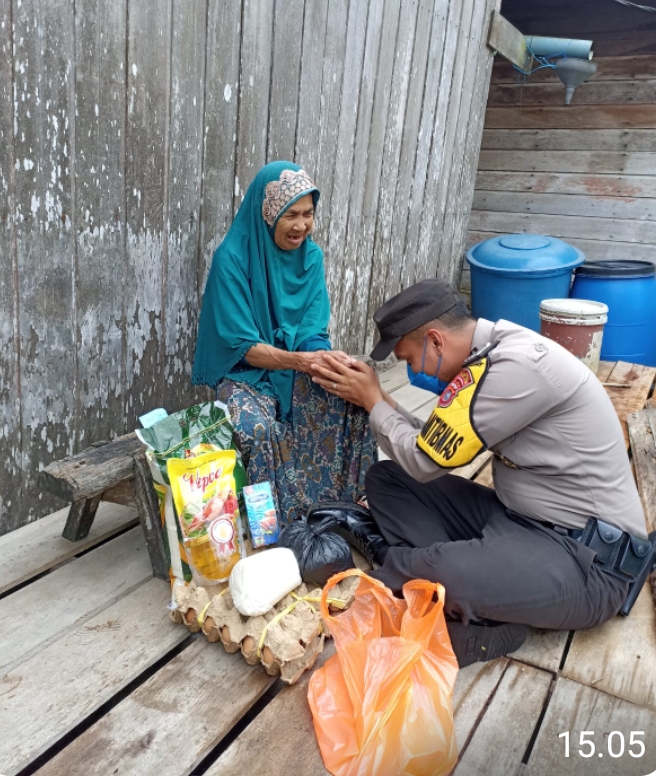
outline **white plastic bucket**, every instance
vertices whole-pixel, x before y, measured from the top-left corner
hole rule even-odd
[[[547,299],[540,303],[541,334],[558,343],[582,361],[596,374],[598,369],[603,336],[603,331],[608,315],[608,306],[604,303],[588,300],[568,298],[564,299]]]

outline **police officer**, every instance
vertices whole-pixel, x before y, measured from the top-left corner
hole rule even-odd
[[[425,386],[432,381],[439,400],[427,422],[414,417],[383,391],[373,369],[355,360],[348,367],[327,355],[313,378],[329,391],[368,410],[376,441],[390,460],[375,464],[367,473],[366,490],[371,514],[389,548],[375,576],[396,592],[410,579],[421,578],[444,584],[450,634],[460,665],[505,654],[520,646],[530,626],[552,629],[581,629],[601,624],[625,607],[631,590],[634,598],[653,564],[656,535],[646,538],[644,514],[631,470],[618,417],[602,385],[588,368],[558,344],[511,322],[473,319],[455,290],[443,280],[428,279],[409,287],[385,303],[373,316],[380,337],[370,356],[380,362],[393,352]],[[487,449],[493,452],[494,491],[451,473]]]

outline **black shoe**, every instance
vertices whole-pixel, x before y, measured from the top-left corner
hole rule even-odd
[[[381,534],[369,510],[359,504],[333,501],[316,503],[309,508],[306,517],[308,524],[314,524],[321,523],[322,529],[328,529],[338,534],[344,538],[364,556],[370,565],[382,565],[389,546]]]
[[[492,624],[470,623],[466,626],[461,622],[447,620],[447,628],[460,669],[475,662],[483,662],[502,657],[517,650],[525,641],[530,630],[528,626],[508,623],[496,623]]]

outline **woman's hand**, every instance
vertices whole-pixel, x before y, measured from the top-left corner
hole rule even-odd
[[[291,353],[263,343],[260,343],[250,348],[245,356],[245,360],[253,367],[269,370],[299,369],[298,365],[297,353]]]
[[[364,408],[369,412],[380,401],[385,400],[378,377],[373,369],[365,364],[349,357],[350,365],[346,365],[343,361],[334,357],[334,352],[323,352],[323,364],[316,363],[312,365],[313,381],[320,385],[325,389],[345,400]]]
[[[270,370],[291,369],[305,373],[309,375],[314,375],[313,365],[318,364],[325,365],[323,358],[327,353],[344,365],[349,366],[357,361],[342,351],[289,352],[261,343],[250,348],[245,357],[247,362],[254,367]]]
[[[333,350],[329,351],[299,352],[294,354],[298,360],[298,365],[294,367],[297,371],[301,371],[312,376],[316,374],[314,367],[315,365],[326,366],[325,356],[330,356],[347,367],[352,365],[356,360],[342,351],[336,351]]]

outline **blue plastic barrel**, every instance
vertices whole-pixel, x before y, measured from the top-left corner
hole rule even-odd
[[[542,300],[552,298],[568,298],[570,289],[572,270],[584,262],[585,257],[581,251],[565,242],[551,236],[531,234],[511,234],[498,236],[478,243],[467,251],[466,257],[471,269],[471,291],[472,315],[494,321],[503,318],[536,331],[540,330],[539,308]]]
[[[608,320],[604,330],[600,359],[608,361],[623,361],[656,367],[656,266],[650,262],[634,260],[588,262],[576,270],[571,296],[580,299],[588,299],[604,303],[609,307]]]

